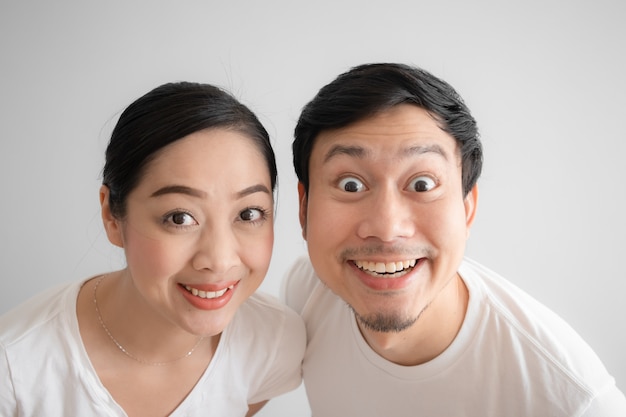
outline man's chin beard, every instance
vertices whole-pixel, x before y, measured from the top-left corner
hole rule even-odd
[[[374,313],[366,315],[360,315],[355,311],[353,310],[358,321],[364,329],[376,332],[385,333],[399,333],[409,328],[416,322],[418,317],[403,317],[398,314],[392,313],[387,314],[379,313]]]

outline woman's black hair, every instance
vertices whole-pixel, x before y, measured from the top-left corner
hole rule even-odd
[[[161,85],[136,100],[123,111],[112,133],[106,152],[106,160],[103,172],[103,182],[110,190],[109,202],[113,216],[120,218],[124,218],[127,197],[140,181],[146,164],[151,161],[159,150],[172,143],[195,132],[210,128],[232,129],[250,137],[265,158],[270,175],[272,190],[275,190],[277,178],[275,155],[271,145],[268,133],[253,112],[227,92],[213,85],[187,82],[179,82]]]
[[[294,167],[299,180],[308,192],[309,182],[309,163],[312,149],[318,134],[323,131],[344,127],[397,105],[405,103],[413,104],[426,110],[435,117],[441,128],[457,141],[461,153],[463,191],[465,195],[472,189],[481,173],[483,160],[482,149],[476,122],[459,94],[446,82],[421,69],[402,64],[388,63],[377,63],[358,66],[340,75],[329,84],[323,87],[313,99],[303,109],[294,132],[295,139],[292,146]]]

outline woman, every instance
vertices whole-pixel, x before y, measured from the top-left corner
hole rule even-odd
[[[273,244],[273,195],[276,184],[276,165],[268,134],[253,113],[229,94],[208,84],[179,83],[162,85],[132,103],[120,116],[107,149],[100,197],[103,225],[111,243],[124,249],[126,268],[45,292],[0,318],[0,416],[167,416],[252,416],[268,399],[297,387],[301,381],[300,366],[305,344],[304,326],[298,316],[268,296],[254,293],[267,273]]]

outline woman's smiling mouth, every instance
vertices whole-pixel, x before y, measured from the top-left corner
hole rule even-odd
[[[208,299],[212,299],[220,297],[224,295],[228,290],[232,290],[234,288],[234,284],[220,290],[214,291],[206,291],[191,287],[187,285],[184,285],[184,288],[189,292],[195,296],[202,298]]]

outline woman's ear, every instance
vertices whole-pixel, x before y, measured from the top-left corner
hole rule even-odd
[[[299,218],[301,226],[302,234],[305,241],[306,239],[306,235],[307,213],[307,194],[303,183],[298,182],[299,208]]]
[[[114,245],[123,248],[123,242],[122,231],[120,221],[113,216],[109,203],[110,191],[109,187],[105,185],[101,185],[99,193],[99,197],[101,206],[101,215],[105,231],[110,242]]]

